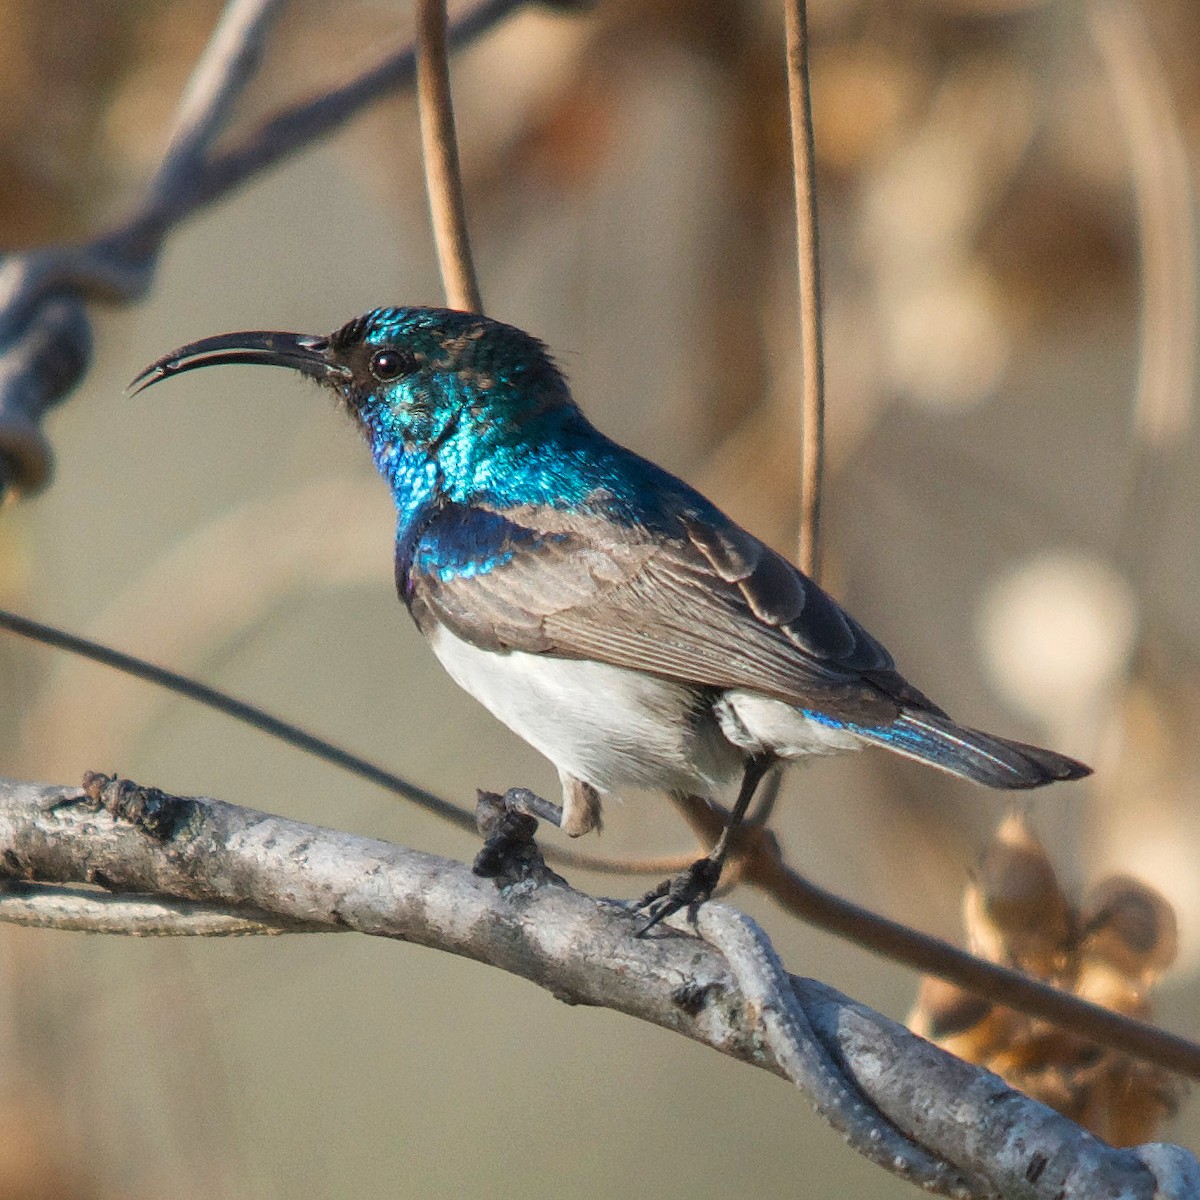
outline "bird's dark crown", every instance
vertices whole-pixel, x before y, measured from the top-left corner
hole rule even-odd
[[[456,376],[461,384],[487,390],[494,387],[549,388],[565,391],[562,376],[543,343],[523,330],[476,314],[444,309],[380,307],[348,322],[329,337],[330,359],[349,370],[355,384],[372,390],[414,376]]]

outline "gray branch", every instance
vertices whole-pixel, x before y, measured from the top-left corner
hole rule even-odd
[[[271,25],[283,7],[283,0],[230,0],[180,99],[165,153],[147,195],[151,205],[185,189],[190,176],[201,171],[208,149],[230,119],[236,101],[257,70]]]
[[[0,901],[0,919],[14,919],[13,897],[22,899],[20,918],[67,903],[72,919],[45,922],[112,933],[351,931],[407,941],[460,955],[527,978],[568,1003],[604,1006],[654,1023],[795,1082],[859,1152],[926,1189],[948,1195],[1066,1200],[1070,1197],[1183,1200],[1200,1196],[1196,1159],[1179,1147],[1156,1144],[1132,1150],[1112,1150],[1065,1118],[819,982],[787,975],[761,929],[733,910],[712,903],[701,910],[697,931],[671,929],[641,940],[624,905],[578,893],[547,874],[502,886],[474,875],[465,865],[428,854],[207,799],[185,798],[102,780],[84,790],[0,781],[0,854],[10,889]],[[204,929],[202,914],[216,913],[217,925]],[[93,921],[80,900],[96,905]]]
[[[0,881],[0,921],[20,926],[138,937],[195,936],[215,937],[335,931],[325,924],[295,922],[266,914],[254,915],[247,907],[227,911],[216,905],[141,896],[120,895],[88,886],[62,887],[6,878]]]

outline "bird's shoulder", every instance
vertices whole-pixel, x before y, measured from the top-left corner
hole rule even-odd
[[[484,499],[472,503],[445,502],[432,514],[414,541],[406,563],[397,562],[397,585],[422,629],[432,622],[449,625],[455,634],[484,649],[546,652],[552,649],[544,628],[548,619],[567,611],[592,606],[609,589],[632,577],[654,550],[645,538],[623,536],[593,515],[544,504],[511,504],[500,507]]]

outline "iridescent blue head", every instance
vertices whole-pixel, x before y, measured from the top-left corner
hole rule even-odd
[[[541,342],[521,330],[475,314],[443,309],[379,308],[353,320],[329,336],[257,331],[220,335],[181,347],[149,366],[130,386],[136,391],[175,374],[209,365],[245,363],[291,367],[334,390],[366,435],[379,468],[396,483],[393,468],[398,455],[435,459],[453,476],[465,482],[483,457],[538,437],[542,427],[580,419],[563,378]]]

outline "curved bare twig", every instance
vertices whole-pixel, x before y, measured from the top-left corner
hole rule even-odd
[[[1031,977],[987,961],[945,941],[874,912],[818,886],[788,865],[774,834],[762,827],[747,830],[737,856],[742,880],[766,894],[794,916],[886,958],[949,981],[991,1001],[1046,1020],[1087,1039],[1194,1079],[1200,1079],[1200,1044],[1090,1002]],[[723,816],[700,797],[676,798],[677,807],[705,842],[711,845],[723,826]]]
[[[44,412],[67,396],[82,378],[92,355],[86,302],[122,304],[137,300],[148,290],[162,243],[175,226],[259,173],[336,129],[368,105],[414,81],[416,65],[412,46],[394,53],[342,87],[294,105],[270,117],[231,149],[214,153],[212,143],[225,126],[234,101],[256,68],[264,37],[280,0],[237,0],[225,11],[181,102],[166,155],[140,204],[127,222],[81,246],[50,247],[7,256],[0,265],[0,499],[8,491],[34,492],[48,483],[53,455],[39,425]],[[523,0],[484,0],[451,28],[447,42],[453,48],[473,39],[519,7]]]

